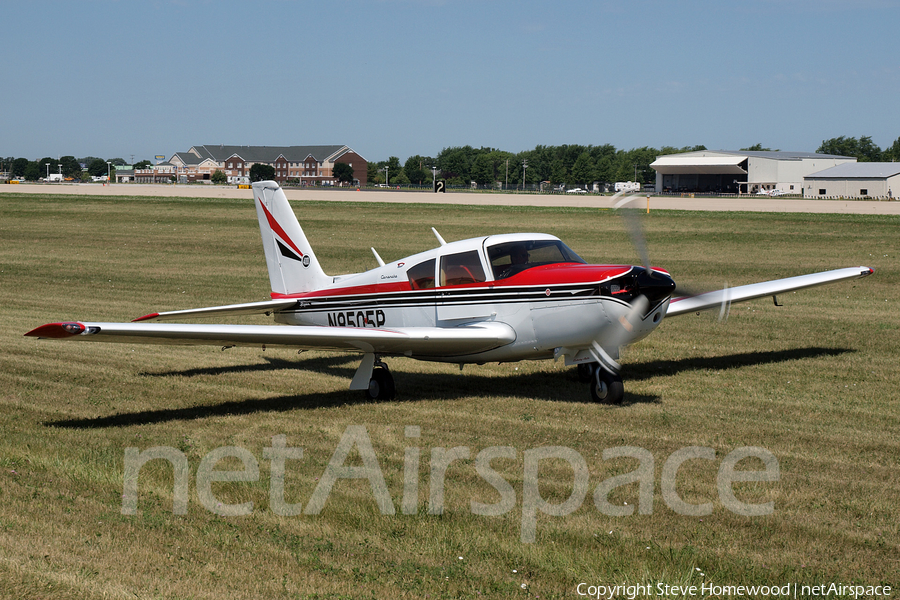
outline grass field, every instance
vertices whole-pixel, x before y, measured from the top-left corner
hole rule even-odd
[[[900,398],[898,272],[900,218],[837,215],[653,212],[644,220],[653,263],[668,269],[677,281],[708,289],[849,266],[868,265],[877,272],[866,279],[783,295],[779,308],[768,298],[734,306],[724,323],[711,313],[673,318],[623,355],[626,403],[617,407],[590,404],[587,388],[562,363],[526,363],[465,367],[389,359],[398,389],[397,401],[368,404],[346,389],[358,362],[354,356],[286,351],[61,343],[22,337],[33,326],[63,320],[126,321],[150,312],[267,299],[270,290],[250,192],[246,200],[0,196],[0,598],[575,598],[578,583],[676,585],[847,584],[900,586]],[[375,204],[294,203],[294,208],[327,272],[337,274],[375,267],[370,245],[387,261],[433,247],[432,225],[448,240],[507,231],[540,231],[558,235],[590,262],[637,262],[620,220],[609,211]],[[303,459],[286,461],[285,498],[292,503],[308,503],[342,435],[349,426],[365,426],[397,514],[381,515],[368,479],[339,480],[320,515],[279,516],[270,509],[270,462],[263,457],[274,436],[285,434],[288,446],[303,448]],[[537,515],[535,543],[521,542],[525,452],[548,446],[566,446],[586,459],[590,485],[584,502],[567,516]],[[608,517],[591,500],[600,482],[636,469],[636,459],[602,460],[603,450],[623,446],[642,447],[654,457],[653,514]],[[716,488],[716,472],[726,454],[745,445],[765,448],[779,460],[780,480],[735,484],[736,496],[748,503],[775,502],[771,516],[744,517],[725,509]],[[204,456],[223,445],[244,448],[260,463],[258,481],[214,483],[211,489],[221,504],[254,503],[248,516],[222,517],[201,504],[193,479]],[[174,448],[188,459],[191,478],[187,515],[173,514],[173,471],[168,462],[150,461],[140,470],[137,513],[122,514],[125,448]],[[661,496],[660,472],[668,456],[689,445],[713,448],[717,459],[689,461],[679,470],[677,492],[690,504],[713,503],[712,514],[699,517],[676,514]],[[473,515],[470,502],[498,503],[501,493],[476,473],[475,454],[492,446],[513,447],[515,456],[491,463],[515,490],[515,506],[498,517]],[[430,458],[454,447],[468,447],[471,458],[454,461],[447,469],[443,515],[429,515]],[[540,462],[539,494],[557,505],[573,492],[573,468],[560,459]],[[405,454],[420,448],[416,514],[402,514]],[[623,507],[638,503],[639,485],[617,486],[608,500]],[[218,468],[242,470],[237,459],[225,459]],[[420,426],[420,438],[406,438],[407,426]],[[346,464],[362,465],[355,452]]]

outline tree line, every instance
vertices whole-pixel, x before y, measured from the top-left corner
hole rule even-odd
[[[536,146],[533,150],[514,153],[488,147],[475,148],[470,145],[444,148],[436,157],[418,155],[410,156],[402,165],[399,158],[394,156],[368,165],[368,182],[377,184],[404,185],[410,184],[427,185],[434,179],[443,179],[451,186],[469,186],[471,182],[484,187],[493,187],[499,184],[511,187],[532,186],[545,182],[555,185],[570,185],[588,186],[594,182],[636,181],[642,183],[655,182],[655,171],[649,166],[658,156],[708,149],[702,145],[678,148],[670,146],[655,148],[646,146],[629,150],[616,149],[612,144],[595,146],[587,145]],[[861,162],[900,161],[900,138],[883,150],[873,143],[870,136],[854,137],[841,136],[823,141],[816,153],[855,157]],[[772,151],[759,143],[739,151]]]
[[[443,179],[451,186],[469,186],[472,181],[483,187],[493,187],[499,183],[510,187],[535,186],[545,181],[553,185],[588,186],[594,182],[635,181],[645,183],[655,181],[655,171],[649,166],[658,156],[708,149],[702,145],[678,148],[670,146],[655,148],[646,146],[629,150],[616,149],[612,144],[586,145],[537,146],[531,150],[515,153],[488,147],[475,148],[470,145],[444,148],[436,157],[412,155],[402,164],[395,156],[368,165],[368,180],[369,184],[430,185],[433,179]],[[106,175],[110,168],[128,164],[121,158],[103,159],[91,156],[77,159],[73,156],[64,156],[57,159],[47,157],[34,161],[24,158],[0,158],[0,172],[8,172],[10,177],[36,181],[52,173],[61,173],[65,178],[84,179]],[[869,136],[853,137],[841,136],[823,141],[816,153],[855,157],[861,162],[881,162],[900,161],[900,138],[883,150]],[[759,143],[739,151],[770,151]],[[152,162],[145,160],[133,165],[135,169],[149,168]],[[352,179],[352,169],[348,176]]]
[[[11,178],[23,178],[29,181],[36,181],[51,174],[62,174],[64,178],[69,178],[77,180],[107,175],[114,167],[128,165],[123,158],[114,158],[106,160],[95,157],[86,157],[77,159],[70,155],[57,158],[47,157],[34,161],[24,158],[0,158],[0,172],[8,173]],[[134,165],[135,169],[149,168],[152,163],[147,159]],[[86,164],[86,168],[81,167]]]

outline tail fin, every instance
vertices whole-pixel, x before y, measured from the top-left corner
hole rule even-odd
[[[283,190],[273,181],[261,181],[252,185],[271,286],[273,298],[284,295],[313,291],[331,283],[331,278],[324,273],[297,219],[290,206]]]

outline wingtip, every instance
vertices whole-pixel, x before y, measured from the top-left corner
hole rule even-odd
[[[66,338],[82,334],[86,329],[84,324],[76,322],[66,322],[64,323],[52,323],[43,325],[32,330],[24,334],[25,336],[42,338],[57,339]]]
[[[154,319],[158,317],[159,317],[159,313],[155,311],[155,313],[148,314],[137,318],[132,320],[132,322],[138,322],[150,320]]]

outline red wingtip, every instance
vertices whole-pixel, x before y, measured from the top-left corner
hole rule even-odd
[[[83,324],[76,322],[67,322],[65,323],[56,323],[46,324],[36,328],[23,335],[27,336],[43,338],[60,339],[74,336],[83,333],[86,328]]]
[[[138,318],[132,320],[132,322],[137,322],[154,319],[160,315],[157,311],[156,313],[154,313],[148,314]]]

